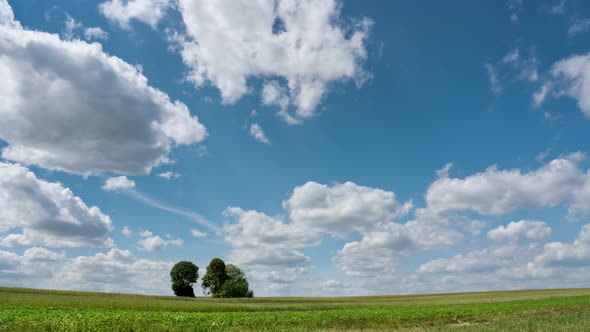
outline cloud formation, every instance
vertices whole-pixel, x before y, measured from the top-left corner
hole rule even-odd
[[[523,172],[519,169],[501,170],[494,166],[490,167],[481,173],[470,175],[462,179],[445,176],[439,178],[430,185],[426,194],[427,209],[429,213],[440,214],[463,211],[471,211],[483,215],[501,216],[523,208],[534,208],[553,207],[566,201],[570,202],[575,199],[574,195],[583,185],[587,175],[579,168],[578,164],[584,156],[578,153],[574,153],[551,161],[539,169]],[[572,207],[574,213],[579,211],[577,207]]]
[[[586,117],[590,117],[590,53],[582,55],[575,55],[558,61],[552,65],[549,72],[550,77],[534,94],[533,99],[536,106],[540,106],[549,98],[558,98],[563,96],[567,96],[576,100],[578,107]]]
[[[272,79],[264,87],[262,94],[263,104],[279,106],[281,115],[290,123],[298,123],[317,114],[317,107],[328,92],[330,84],[343,81],[354,81],[360,85],[368,76],[362,67],[367,56],[365,44],[372,21],[364,17],[349,25],[340,16],[340,3],[335,0],[320,1],[268,0],[254,2],[245,0],[200,1],[180,0],[178,6],[183,18],[187,36],[180,41],[182,59],[190,69],[189,79],[197,88],[209,83],[218,88],[225,103],[234,103],[255,88],[247,82],[252,78]],[[286,111],[290,105],[296,109],[292,112]]]
[[[552,232],[551,228],[544,222],[538,221],[521,220],[516,222],[511,222],[506,226],[501,225],[497,228],[490,230],[487,234],[491,240],[501,242],[517,242],[523,240],[540,241],[550,237]]]
[[[129,180],[126,176],[119,176],[117,177],[111,177],[107,179],[105,183],[102,187],[103,190],[107,191],[122,190],[126,190],[131,189],[135,187],[135,183],[133,180]]]
[[[181,238],[174,239],[168,234],[164,240],[159,235],[154,235],[150,230],[145,230],[139,233],[142,238],[137,243],[138,247],[136,248],[141,251],[145,251],[149,252],[162,250],[170,245],[182,246],[184,242]]]
[[[130,29],[130,23],[133,19],[149,25],[155,29],[160,20],[165,16],[167,10],[173,7],[175,2],[170,0],[109,0],[99,5],[100,12],[111,21],[115,22],[124,29]]]
[[[260,142],[265,144],[269,144],[271,143],[269,139],[266,136],[262,128],[257,123],[253,123],[250,127],[250,135],[256,140]]]
[[[11,9],[6,0],[2,0],[0,7],[0,75],[0,99],[4,101],[0,105],[0,138],[8,144],[2,151],[1,156],[6,159],[50,169],[83,175],[92,175],[108,171],[125,174],[148,174],[153,167],[168,161],[167,155],[173,146],[200,143],[208,134],[205,128],[183,103],[171,100],[165,93],[148,85],[148,79],[133,66],[116,57],[104,53],[100,44],[96,43],[89,44],[79,40],[63,40],[57,35],[43,32],[24,29],[14,19]]]
[[[96,206],[89,207],[69,189],[58,183],[54,183],[39,179],[31,171],[20,165],[0,162],[0,232],[14,232],[20,229],[21,233],[11,233],[0,238],[0,246],[19,246],[42,245],[57,247],[83,247],[112,246],[113,242],[109,236],[112,230],[112,220],[105,214]]]

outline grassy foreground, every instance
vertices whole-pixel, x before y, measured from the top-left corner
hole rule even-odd
[[[0,331],[206,331],[210,330],[251,331],[381,331],[385,330],[426,331],[590,331],[590,289],[543,290],[396,296],[317,298],[190,299],[160,296],[146,296],[117,294],[37,290],[0,287]]]

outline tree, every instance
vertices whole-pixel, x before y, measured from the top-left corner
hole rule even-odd
[[[189,261],[181,261],[174,265],[170,272],[170,276],[172,284],[172,289],[176,296],[195,297],[193,287],[192,285],[197,282],[199,276],[198,272],[199,268],[196,265]]]
[[[242,297],[253,297],[253,291],[249,290],[249,285],[245,277],[245,273],[235,265],[229,264],[226,267],[226,273],[228,276],[228,280],[224,283],[218,296],[219,297],[229,298]]]
[[[220,292],[216,297],[227,298],[249,297],[253,297],[253,291],[249,290],[249,286],[248,282],[244,279],[238,280],[234,280],[228,279],[223,285]]]
[[[226,266],[223,260],[219,258],[213,258],[209,264],[206,269],[206,273],[202,279],[202,287],[205,295],[213,295],[214,297],[218,297],[221,291],[222,286],[229,278],[226,272]]]

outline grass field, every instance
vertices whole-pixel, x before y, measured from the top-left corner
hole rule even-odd
[[[335,331],[339,330],[362,331],[402,330],[409,331],[590,331],[590,289],[541,290],[397,296],[318,298],[278,298],[222,299],[201,298],[191,299],[173,297],[57,291],[10,288],[0,288],[0,331],[198,331],[219,330],[242,331]]]

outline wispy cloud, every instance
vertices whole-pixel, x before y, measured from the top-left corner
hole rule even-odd
[[[218,231],[219,228],[212,222],[200,214],[193,211],[175,207],[168,205],[135,190],[128,190],[123,193],[142,203],[155,208],[179,215],[195,222],[200,225],[209,229],[213,231]]]

